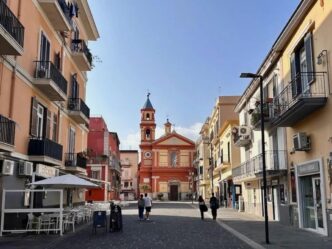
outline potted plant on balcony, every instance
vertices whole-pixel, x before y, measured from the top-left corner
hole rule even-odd
[[[251,124],[252,126],[256,126],[258,122],[259,120],[260,122],[260,114],[259,112],[255,112],[251,114]]]

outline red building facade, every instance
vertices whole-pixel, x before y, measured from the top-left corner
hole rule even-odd
[[[195,192],[192,175],[194,171],[193,164],[193,159],[195,150],[195,146],[194,142],[172,130],[172,126],[168,119],[165,125],[165,131],[164,135],[155,140],[155,131],[156,127],[155,118],[155,110],[152,105],[148,95],[146,102],[141,110],[141,121],[140,125],[141,135],[141,141],[140,145],[141,155],[141,160],[138,177],[139,181],[139,189],[140,193],[146,192],[151,193],[154,198],[158,198],[166,200],[183,200],[190,199],[192,194]]]
[[[114,132],[109,132],[106,123],[102,117],[91,117],[90,121],[88,139],[88,155],[87,174],[90,179],[100,185],[100,188],[96,189],[92,189],[86,192],[86,201],[109,201],[119,198],[119,191],[121,179],[120,180],[121,169],[119,155],[119,146],[120,142],[116,133]]]

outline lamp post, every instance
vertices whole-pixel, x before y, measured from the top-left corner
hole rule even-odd
[[[262,75],[250,73],[241,73],[240,78],[246,78],[259,79],[260,93],[260,111],[261,131],[261,136],[262,156],[262,160],[263,180],[263,186],[264,206],[265,227],[265,233],[266,243],[269,244],[269,237],[268,220],[267,199],[267,185],[266,172],[265,151],[265,143],[264,128],[264,124],[263,103],[263,79]]]

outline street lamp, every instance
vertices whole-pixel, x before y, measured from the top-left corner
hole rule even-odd
[[[250,73],[241,73],[240,78],[246,78],[259,79],[260,89],[260,111],[261,131],[261,137],[262,155],[262,159],[263,179],[263,189],[264,203],[265,229],[265,233],[266,243],[269,244],[269,238],[268,221],[267,200],[267,184],[266,173],[265,152],[265,146],[264,125],[263,104],[263,79],[262,75]]]

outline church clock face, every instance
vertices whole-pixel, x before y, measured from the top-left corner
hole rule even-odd
[[[148,159],[151,158],[152,154],[150,151],[146,151],[145,153],[144,151],[144,157]]]

